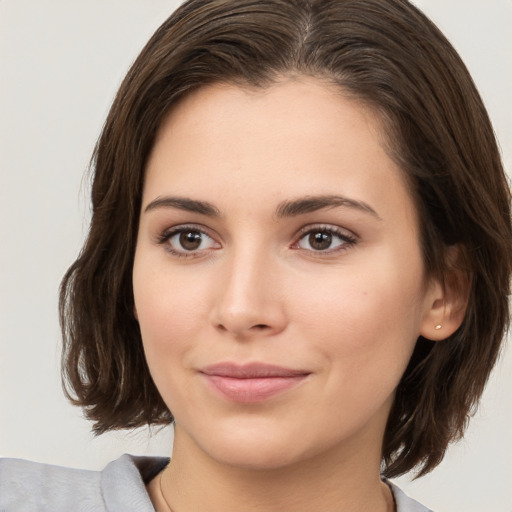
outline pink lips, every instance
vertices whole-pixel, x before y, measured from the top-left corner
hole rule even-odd
[[[222,363],[202,368],[200,372],[211,386],[225,397],[235,402],[248,403],[260,402],[268,399],[297,385],[306,379],[310,372],[302,370],[294,370],[277,366],[258,363],[253,363],[245,365],[239,365],[231,363]]]

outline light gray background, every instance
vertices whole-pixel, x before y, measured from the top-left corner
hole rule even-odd
[[[59,331],[57,317],[57,289],[63,273],[77,254],[89,219],[88,183],[82,176],[116,89],[128,67],[151,34],[179,3],[171,0],[0,0],[0,438],[0,454],[77,467],[99,468],[123,452],[169,454],[172,434],[167,428],[151,437],[146,430],[130,433],[120,432],[93,439],[80,411],[67,404],[61,391],[59,372]],[[439,512],[512,512],[512,355],[509,347],[490,381],[481,406],[463,442],[451,448],[444,462],[430,475],[411,484],[407,478],[398,480],[407,492]],[[510,174],[512,159],[512,0],[417,0],[417,4],[443,29],[465,60],[484,98],[502,146],[506,166]]]

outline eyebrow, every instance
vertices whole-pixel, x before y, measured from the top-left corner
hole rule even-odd
[[[276,210],[276,214],[277,218],[293,217],[327,208],[346,207],[361,211],[369,214],[379,220],[382,220],[376,211],[366,203],[362,201],[352,199],[337,195],[321,195],[317,196],[308,196],[294,200],[284,201],[279,204]],[[160,208],[174,208],[204,215],[211,217],[220,217],[221,213],[219,209],[212,204],[206,201],[194,200],[189,198],[165,196],[163,197],[158,197],[147,205],[143,212],[148,212]]]
[[[220,217],[220,211],[215,206],[208,202],[204,201],[194,200],[187,198],[166,196],[164,197],[158,197],[147,205],[143,212],[147,212],[159,208],[174,208],[190,212],[197,213],[211,217]]]
[[[365,202],[337,195],[321,195],[319,196],[310,196],[280,203],[276,211],[277,217],[279,218],[296,216],[317,211],[322,209],[340,207],[348,207],[371,215],[377,219],[382,220],[376,211]]]

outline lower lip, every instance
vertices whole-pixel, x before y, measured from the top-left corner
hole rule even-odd
[[[243,378],[235,378],[223,376],[211,375],[202,374],[210,385],[226,398],[232,401],[242,403],[254,403],[267,400],[298,385],[307,378],[307,374],[288,377]]]

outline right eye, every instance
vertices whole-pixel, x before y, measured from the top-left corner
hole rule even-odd
[[[201,252],[211,249],[217,249],[221,247],[216,241],[204,231],[195,227],[186,227],[177,227],[165,232],[160,238],[159,242],[163,245],[172,253],[181,257],[194,256]]]

